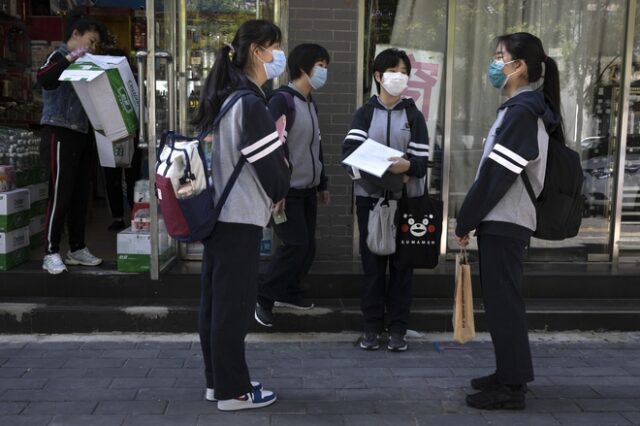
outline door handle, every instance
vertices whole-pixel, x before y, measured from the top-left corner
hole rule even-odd
[[[139,140],[138,147],[142,149],[148,149],[148,142],[146,139],[145,114],[146,108],[146,93],[144,85],[145,79],[145,64],[148,53],[146,50],[136,51],[137,68],[138,74],[139,98]]]
[[[149,146],[147,139],[145,122],[146,98],[145,84],[146,76],[145,77],[146,61],[148,56],[148,52],[144,50],[136,51],[138,76],[139,96],[139,140],[138,147],[146,150]],[[156,59],[165,59],[167,63],[167,72],[166,74],[169,88],[168,93],[169,115],[169,128],[175,129],[176,121],[175,84],[171,84],[175,81],[175,73],[172,64],[173,57],[170,52],[162,51],[156,51],[155,56]]]

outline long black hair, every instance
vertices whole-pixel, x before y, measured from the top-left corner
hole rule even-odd
[[[537,37],[529,33],[523,32],[519,32],[496,37],[497,44],[502,44],[506,50],[511,54],[513,60],[519,59],[526,62],[528,70],[528,82],[534,82],[544,77],[543,83],[543,92],[546,102],[554,112],[558,114],[561,119],[560,124],[551,129],[547,129],[551,136],[563,143],[565,142],[561,109],[561,105],[559,72],[557,64],[554,59],[548,57],[544,50],[541,40]],[[543,62],[544,64],[544,75],[543,77]]]
[[[214,119],[227,96],[237,89],[247,84],[245,69],[250,60],[250,47],[252,43],[261,46],[267,46],[280,42],[282,37],[280,28],[271,22],[264,20],[250,20],[245,22],[239,27],[231,44],[232,48],[227,45],[223,46],[216,54],[214,65],[206,79],[202,91],[199,108],[192,122],[196,127],[203,128]]]
[[[94,17],[85,15],[81,11],[77,9],[71,12],[67,18],[67,22],[64,35],[66,43],[71,38],[74,31],[76,30],[82,35],[88,31],[94,31],[99,34],[101,43],[107,41],[108,33],[105,25]]]

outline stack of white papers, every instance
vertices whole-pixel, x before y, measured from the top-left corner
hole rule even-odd
[[[362,143],[353,153],[343,160],[343,163],[381,178],[394,161],[387,160],[391,157],[403,157],[404,153],[377,142],[369,138]]]

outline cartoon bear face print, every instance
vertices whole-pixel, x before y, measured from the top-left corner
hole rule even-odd
[[[424,236],[428,232],[433,233],[436,229],[434,225],[430,223],[434,218],[433,214],[424,215],[421,221],[416,221],[412,214],[403,214],[403,223],[401,227],[401,232],[405,233],[410,232],[413,237],[420,238]]]

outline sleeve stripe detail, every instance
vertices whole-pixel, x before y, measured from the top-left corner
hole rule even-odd
[[[262,158],[265,157],[277,149],[282,146],[282,144],[279,139],[276,139],[269,147],[264,149],[256,154],[252,156],[247,158],[248,163],[253,163]]]
[[[366,131],[357,129],[352,129],[347,133],[350,135],[360,135],[365,137],[365,139],[368,135],[368,133]]]
[[[523,167],[527,165],[528,161],[516,153],[500,144],[495,144],[492,149],[502,154],[519,165]]]
[[[408,146],[412,148],[424,150],[429,150],[429,145],[427,144],[421,144],[413,142],[409,142]]]
[[[491,152],[488,157],[504,167],[510,171],[514,173],[519,174],[524,170],[520,167],[519,167],[502,157],[493,152]]]
[[[417,151],[410,148],[410,149],[407,150],[406,153],[421,157],[427,157],[429,156],[429,152],[427,151]]]
[[[368,138],[361,136],[348,135],[345,139],[345,140],[348,139],[360,141],[364,142]]]
[[[243,155],[247,156],[253,152],[266,145],[273,141],[278,139],[278,134],[276,130],[274,132],[264,137],[258,141],[248,146],[241,150]]]

